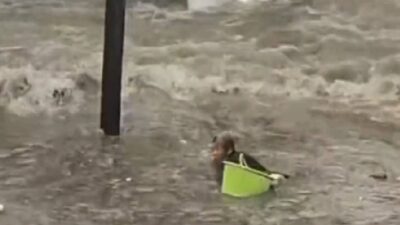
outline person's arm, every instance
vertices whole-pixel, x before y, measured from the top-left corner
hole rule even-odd
[[[244,154],[245,158],[244,156],[247,165],[251,168],[257,170],[268,173],[271,173],[271,171],[267,169],[262,165],[254,158],[251,156],[247,154]]]
[[[277,174],[282,176],[286,179],[289,179],[290,177],[290,175],[279,172],[268,170],[270,169],[267,169],[256,160],[256,159],[249,155],[245,154],[245,158],[247,165],[251,168],[268,173],[269,174]]]

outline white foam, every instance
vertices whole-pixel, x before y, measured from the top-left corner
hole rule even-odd
[[[123,99],[128,102],[131,94],[135,93],[137,87],[128,81],[133,77],[140,77],[146,83],[176,100],[190,101],[200,96],[208,96],[213,89],[222,92],[238,87],[242,93],[274,95],[285,95],[293,98],[320,97],[339,99],[364,99],[370,102],[397,99],[397,85],[400,85],[397,49],[400,39],[396,36],[400,31],[395,27],[388,27],[396,18],[391,15],[379,23],[387,24],[384,28],[370,27],[365,28],[359,21],[366,16],[364,10],[375,8],[373,16],[380,15],[388,8],[397,12],[398,2],[390,1],[384,4],[374,1],[367,3],[355,0],[353,5],[340,1],[325,0],[298,10],[288,4],[270,2],[266,6],[261,3],[247,4],[246,8],[237,8],[235,14],[214,22],[210,20],[206,27],[201,21],[205,18],[198,19],[194,13],[190,15],[186,12],[166,12],[166,22],[170,16],[168,29],[158,27],[150,22],[136,23],[134,27],[129,27],[125,44],[123,94]],[[23,66],[0,65],[0,80],[12,80],[16,75],[27,77],[33,87],[26,94],[18,98],[9,99],[1,92],[0,103],[13,112],[25,114],[40,112],[52,113],[60,108],[52,104],[52,90],[59,88],[72,89],[72,101],[61,108],[76,112],[84,103],[84,93],[75,87],[74,80],[77,74],[85,71],[100,81],[102,66],[102,45],[89,39],[84,34],[85,30],[73,23],[60,26],[51,26],[51,32],[60,32],[61,37],[53,36],[51,41],[43,40],[27,50],[27,55],[22,60]],[[140,5],[131,9],[135,14],[153,13],[162,9],[149,5]],[[145,36],[158,45],[143,47],[136,41],[143,31],[147,32]],[[187,27],[202,29],[198,31],[200,36],[204,33],[211,35],[193,40],[188,38]],[[178,37],[183,41],[169,42],[161,47],[158,41],[169,36]],[[279,19],[271,16],[274,12],[275,8],[291,15]],[[227,27],[219,22],[229,20],[239,21],[235,26]],[[270,41],[275,43],[265,43],[266,48],[258,50],[257,41]],[[65,36],[76,42],[83,44],[75,46],[64,41]],[[185,16],[185,22],[174,22],[173,16]],[[265,21],[277,20],[271,25],[280,27],[263,26]],[[139,17],[127,17],[128,25]],[[279,40],[264,38],[273,33]],[[11,60],[16,56],[11,53],[6,59]],[[130,28],[134,30],[134,38],[131,38]],[[336,9],[325,6],[330,4],[335,5]],[[219,41],[213,35],[224,38]],[[337,13],[344,9],[346,13]],[[319,16],[310,17],[310,13]],[[80,9],[80,16],[85,9]],[[202,25],[197,28],[196,23]]]

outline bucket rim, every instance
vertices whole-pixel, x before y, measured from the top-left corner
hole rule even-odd
[[[238,167],[242,169],[246,170],[250,172],[264,177],[270,180],[271,181],[273,181],[273,178],[270,177],[270,175],[264,172],[250,168],[246,166],[240,164],[227,161],[223,161],[224,164],[235,167]]]

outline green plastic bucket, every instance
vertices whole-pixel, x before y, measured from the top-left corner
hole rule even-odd
[[[271,187],[272,181],[268,176],[268,174],[252,169],[248,167],[242,163],[238,164],[230,162],[224,162],[224,171],[222,185],[221,189],[222,193],[236,197],[248,197],[258,195],[268,191]]]

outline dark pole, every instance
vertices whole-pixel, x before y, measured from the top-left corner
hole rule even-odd
[[[104,37],[103,69],[102,74],[101,121],[100,125],[105,134],[105,135],[118,136],[120,132],[121,96],[122,59],[123,59],[124,32],[125,8],[125,0],[106,0],[105,24]]]

